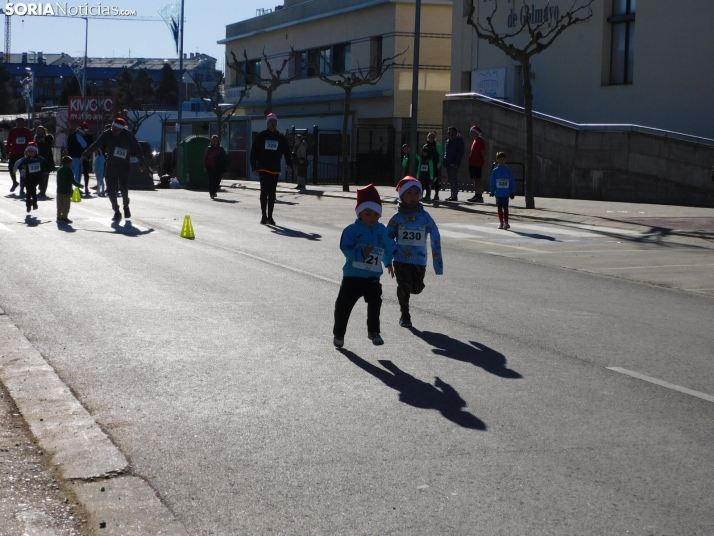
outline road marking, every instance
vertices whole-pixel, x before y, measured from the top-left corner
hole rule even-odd
[[[639,266],[618,267],[604,268],[596,268],[590,269],[594,271],[603,270],[618,270],[639,269],[662,268],[678,268],[701,267],[710,267],[714,266],[714,264],[692,264],[670,265],[661,265]]]
[[[714,402],[714,396],[709,395],[695,390],[690,389],[645,375],[618,367],[605,367],[609,370],[633,377],[654,384],[702,399],[710,402]]]
[[[503,243],[497,243],[475,239],[473,235],[445,230],[441,230],[439,234],[443,237],[452,238],[461,238],[469,240],[476,243],[499,247],[506,247],[537,253],[542,253],[540,250]],[[500,231],[508,238],[507,231]]]

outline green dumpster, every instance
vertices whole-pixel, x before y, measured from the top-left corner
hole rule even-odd
[[[205,152],[210,144],[210,138],[199,135],[191,135],[180,142],[180,149],[183,159],[181,172],[179,177],[179,181],[184,188],[195,190],[208,190],[209,186],[208,177],[204,169],[203,163]]]

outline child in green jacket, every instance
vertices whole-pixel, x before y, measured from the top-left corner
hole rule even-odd
[[[72,157],[66,156],[62,158],[62,165],[57,172],[57,193],[56,197],[57,203],[57,223],[73,223],[68,217],[71,204],[71,199],[73,191],[73,185],[82,189],[82,185],[75,180],[75,176],[72,167],[73,162]]]

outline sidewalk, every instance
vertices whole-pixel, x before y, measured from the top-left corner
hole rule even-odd
[[[557,222],[586,225],[594,225],[639,231],[643,233],[654,233],[708,240],[714,240],[714,208],[688,207],[669,205],[663,205],[569,199],[545,198],[535,198],[536,209],[526,209],[524,197],[516,197],[511,203],[511,218],[536,221]],[[498,215],[494,199],[486,195],[482,204],[464,201],[454,202],[439,201],[427,204],[433,209],[462,212],[493,217]],[[308,186],[307,191],[301,192],[295,189],[294,183],[279,182],[278,192],[282,194],[307,195],[341,198],[355,200],[357,187],[351,185],[350,192],[343,192],[341,186],[335,185]],[[223,186],[259,190],[258,180],[223,180]],[[398,203],[394,186],[376,186],[384,203]],[[461,196],[464,200],[472,196],[473,192],[464,192]]]

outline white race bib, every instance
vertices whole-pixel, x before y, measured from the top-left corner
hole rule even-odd
[[[34,162],[28,164],[29,173],[37,173],[41,171],[41,164],[38,162]]]
[[[353,267],[365,270],[377,272],[381,272],[381,267],[384,250],[380,248],[374,248],[370,255],[362,262],[357,261],[353,261]],[[363,245],[359,245],[363,250],[367,247]]]
[[[410,226],[400,225],[398,228],[397,244],[404,246],[426,247],[426,235],[425,226]]]
[[[429,166],[427,165],[421,165],[420,168],[421,171],[424,172],[428,172],[429,170]]]
[[[118,147],[116,147],[114,152],[114,156],[118,158],[125,159],[127,159],[126,158],[128,154],[128,150],[124,148]]]
[[[510,188],[510,183],[509,179],[505,178],[498,178],[496,182],[497,189],[498,188],[506,188],[506,189]]]
[[[274,151],[278,149],[278,141],[276,140],[266,140],[265,145],[265,149],[268,150],[274,150]]]
[[[18,137],[17,139],[16,137],[16,142],[18,145],[22,145],[26,143],[26,139],[23,137]]]

